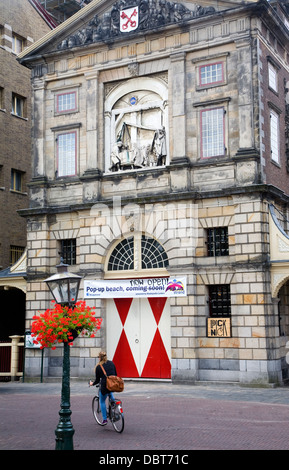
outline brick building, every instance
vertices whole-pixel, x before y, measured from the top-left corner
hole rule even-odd
[[[72,376],[90,376],[101,347],[106,349],[123,377],[187,380],[213,380],[249,383],[280,383],[288,378],[286,355],[288,331],[288,243],[287,228],[289,167],[288,163],[289,5],[287,1],[222,1],[174,2],[141,0],[117,2],[95,0],[18,56],[20,63],[32,69],[33,105],[33,172],[30,184],[30,207],[20,212],[27,220],[27,329],[34,312],[48,308],[50,297],[43,280],[53,273],[61,252],[72,271],[83,275],[80,296],[95,306],[104,324],[97,339],[76,339],[72,352]],[[62,349],[45,350],[45,375],[60,375]],[[41,353],[36,350],[28,350],[26,358],[27,374],[38,375]]]
[[[28,192],[27,185],[31,178],[31,103],[30,70],[19,64],[16,59],[18,53],[51,30],[55,24],[42,15],[42,11],[36,9],[35,2],[10,0],[0,4],[0,33],[1,37],[0,58],[1,63],[0,80],[0,127],[1,131],[0,146],[0,196],[1,214],[0,237],[0,268],[6,268],[15,262],[26,248],[26,222],[17,214],[17,210],[27,207],[28,201]]]
[[[17,262],[26,248],[26,221],[18,214],[18,210],[25,208],[29,204],[28,197],[28,184],[31,178],[31,71],[17,62],[16,57],[24,48],[29,46],[56,26],[55,22],[36,0],[9,0],[0,2],[0,159],[0,202],[1,212],[0,235],[0,298],[3,305],[9,304],[9,316],[2,312],[0,336],[0,340],[8,340],[8,335],[19,334],[24,334],[25,322],[25,300],[26,284],[23,278],[23,270],[16,270],[13,275],[7,278],[10,273],[10,266]]]

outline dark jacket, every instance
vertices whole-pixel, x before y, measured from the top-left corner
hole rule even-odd
[[[106,384],[106,378],[104,374],[100,365],[97,365],[95,372],[95,380],[92,385],[97,385],[100,381],[100,388],[101,392],[103,395],[109,393],[110,393],[108,389],[107,391]],[[103,367],[107,375],[107,376],[112,375],[117,375],[116,369],[114,364],[113,362],[108,360],[106,363],[102,364]]]

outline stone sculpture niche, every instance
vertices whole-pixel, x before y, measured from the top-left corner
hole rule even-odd
[[[106,141],[109,163],[107,167],[110,171],[114,171],[161,166],[167,164],[167,141],[168,137],[166,128],[168,116],[167,90],[166,77],[138,77],[122,83],[114,89],[116,100],[112,99],[110,108],[106,114],[106,127],[108,139]]]

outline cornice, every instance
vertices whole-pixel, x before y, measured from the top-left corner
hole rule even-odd
[[[196,191],[192,190],[162,194],[157,193],[143,196],[133,196],[121,197],[121,204],[124,205],[131,203],[138,204],[150,204],[153,202],[176,202],[184,200],[198,201],[199,200],[211,198],[221,198],[231,196],[238,196],[252,194],[258,194],[264,198],[265,197],[273,201],[277,199],[288,205],[289,203],[289,196],[275,186],[264,184],[252,184],[252,185],[237,187],[239,186],[225,188],[220,190],[200,191]],[[101,203],[112,207],[114,203],[113,198],[109,199],[98,199],[88,203],[83,203],[61,206],[39,207],[23,209],[17,211],[19,215],[25,218],[41,216],[45,216],[53,214],[77,212],[84,210],[88,210],[97,203]]]

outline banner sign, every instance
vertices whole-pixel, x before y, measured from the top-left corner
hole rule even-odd
[[[98,280],[84,281],[84,299],[95,298],[125,298],[148,297],[174,297],[185,296],[187,295],[186,282],[186,277],[169,278],[151,278],[141,279],[119,280]]]

